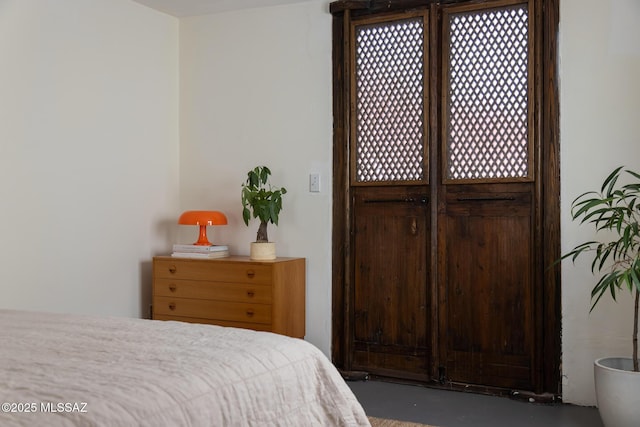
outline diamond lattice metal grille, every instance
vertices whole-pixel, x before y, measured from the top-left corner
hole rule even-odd
[[[447,178],[451,180],[468,179],[508,179],[529,177],[528,98],[528,11],[525,4],[508,8],[452,14],[450,18],[446,118],[446,142]]]
[[[358,182],[418,181],[424,179],[424,88],[424,23],[422,17],[360,26],[355,28],[356,98],[355,177]]]

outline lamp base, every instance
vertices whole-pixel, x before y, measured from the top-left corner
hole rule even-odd
[[[208,241],[207,234],[207,230],[206,225],[200,225],[199,228],[199,236],[198,240],[194,244],[194,245],[205,246],[212,246],[212,244]]]
[[[276,251],[275,242],[250,242],[250,259],[255,260],[272,260],[276,259]]]

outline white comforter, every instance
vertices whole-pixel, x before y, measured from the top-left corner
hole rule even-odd
[[[321,352],[305,341],[268,333],[214,326],[135,319],[109,318],[0,310],[0,426],[297,426],[354,426],[370,425],[362,408],[335,368]]]

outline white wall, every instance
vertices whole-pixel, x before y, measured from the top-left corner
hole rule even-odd
[[[636,0],[561,0],[560,30],[561,204],[562,249],[565,253],[579,243],[593,239],[593,231],[587,226],[579,226],[570,220],[570,202],[582,192],[599,189],[602,181],[615,166],[623,165],[640,172],[640,26],[640,3]],[[630,294],[623,294],[618,303],[603,299],[590,315],[590,289],[598,280],[590,274],[590,264],[586,259],[573,266],[570,261],[563,263],[562,286],[563,336],[563,397],[565,402],[589,405],[595,404],[592,363],[598,357],[619,355],[631,357],[632,314]]]
[[[165,219],[176,217],[178,197],[178,20],[127,0],[0,0],[0,261],[1,307],[128,316],[147,316],[150,297],[150,257],[157,252],[166,252],[172,239]]]
[[[233,254],[248,254],[250,240],[254,242],[258,223],[253,221],[248,229],[242,222],[240,192],[248,170],[262,163],[271,168],[273,185],[287,187],[279,227],[269,226],[269,239],[277,242],[278,256],[306,257],[307,264],[306,338],[329,355],[331,336],[331,221],[332,97],[331,74],[331,18],[326,1],[314,1],[292,5],[263,8],[180,19],[181,167],[181,209],[220,209],[228,215],[230,225],[209,230],[216,242],[229,244]],[[308,193],[308,175],[312,172],[321,173],[321,193]],[[195,230],[186,230],[185,241],[196,239]]]

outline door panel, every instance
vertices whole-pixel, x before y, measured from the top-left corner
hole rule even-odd
[[[399,377],[427,379],[430,371],[430,299],[428,294],[430,273],[428,266],[430,231],[429,198],[421,187],[405,188],[386,187],[382,189],[369,188],[357,188],[354,203],[355,224],[354,257],[354,369],[362,369],[374,373]]]
[[[426,109],[425,95],[429,87],[425,74],[428,57],[426,46],[428,30],[428,15],[425,10],[379,18],[358,20],[351,27],[353,65],[351,106],[352,112],[351,185],[414,185],[427,183],[429,172]]]
[[[497,7],[488,7],[484,5],[469,5],[446,8],[443,13],[443,141],[443,183],[477,182],[481,180],[495,182],[532,181],[534,168],[532,128],[532,65],[529,5],[524,1]]]
[[[532,309],[534,302],[533,282],[532,206],[529,192],[490,192],[482,191],[452,191],[447,194],[447,202],[441,225],[440,249],[442,270],[441,293],[446,303],[441,305],[443,359],[449,381],[526,390],[532,389],[532,379],[534,326]],[[517,186],[523,191],[532,186],[522,184]]]

